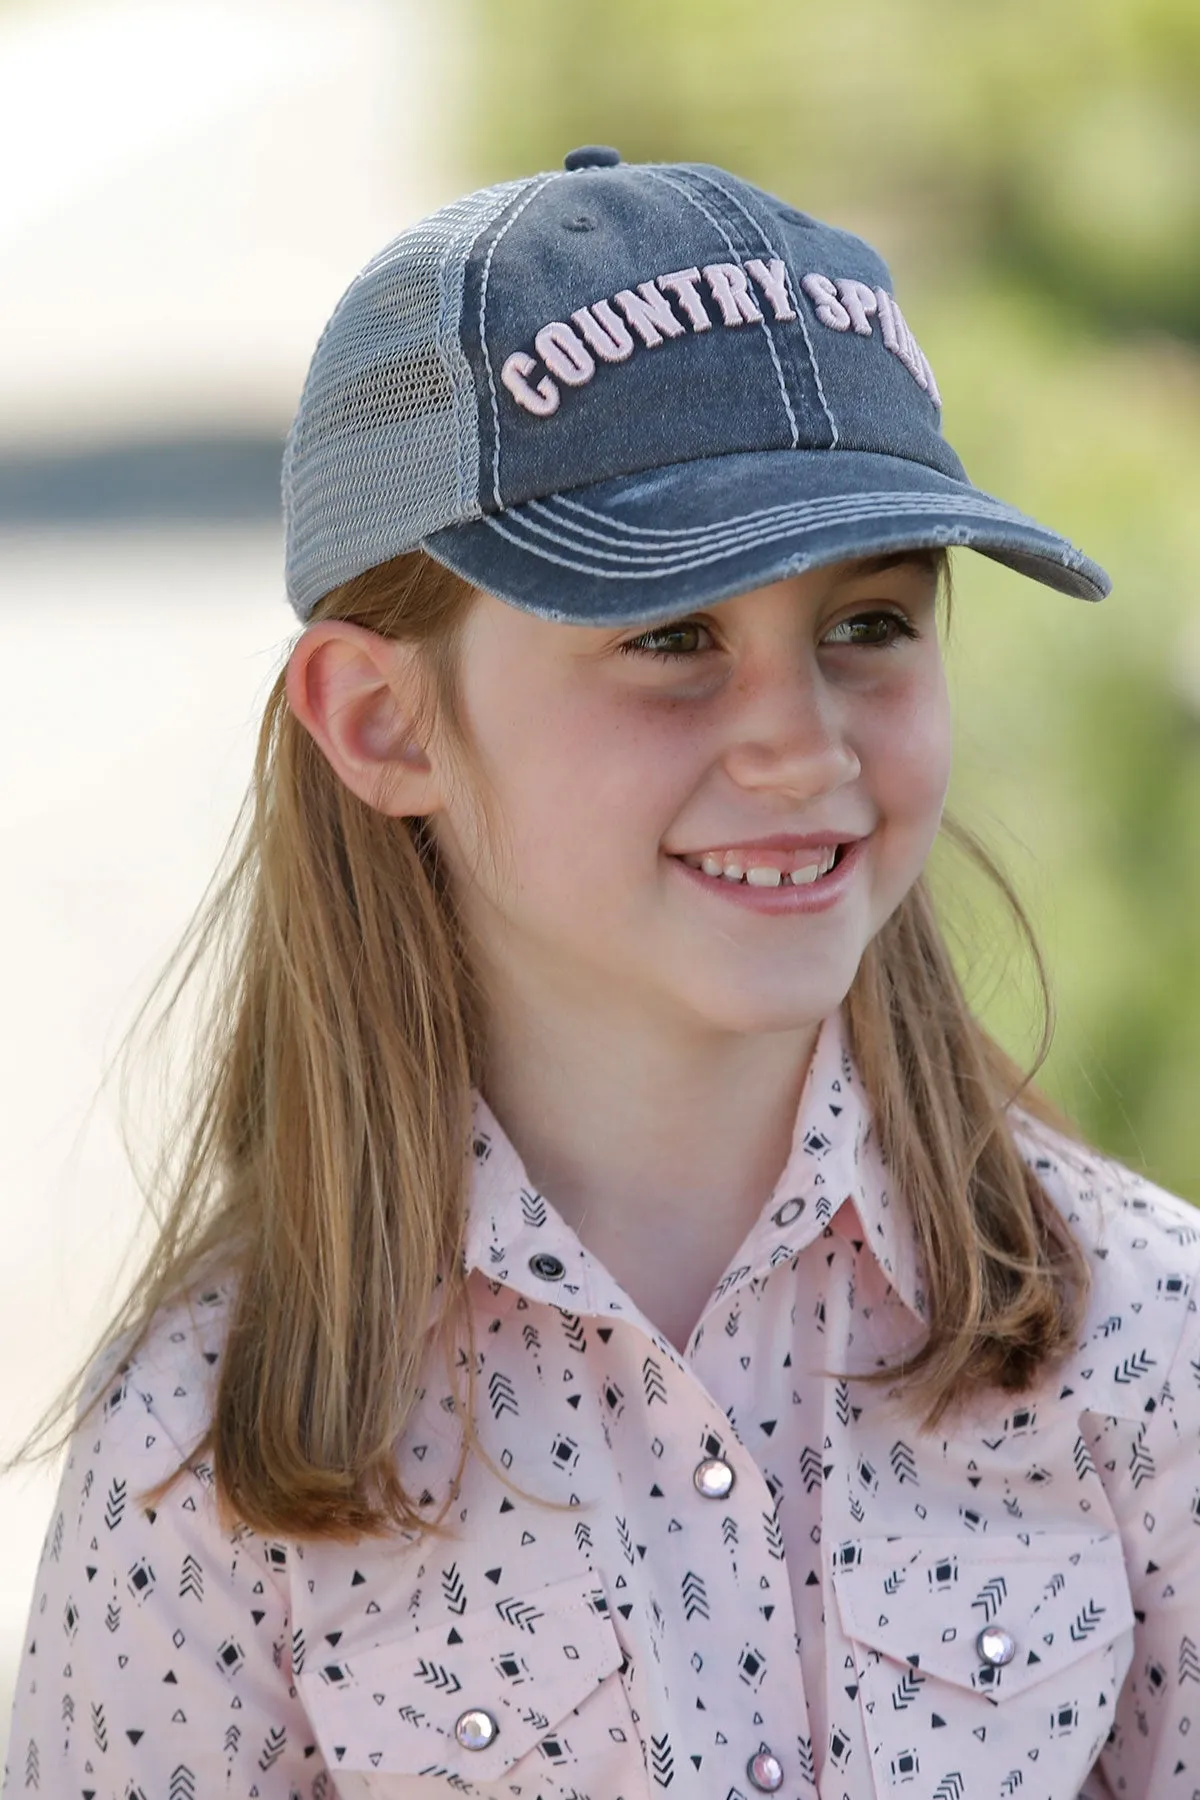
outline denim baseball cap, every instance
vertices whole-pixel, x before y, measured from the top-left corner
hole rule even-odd
[[[933,372],[896,302],[887,265],[863,239],[823,223],[718,167],[701,164],[623,164],[614,149],[573,150],[562,168],[468,194],[400,233],[361,270],[337,305],[317,345],[284,453],[287,594],[302,621],[328,589],[418,545],[478,587],[546,619],[601,625],[661,620],[821,564],[915,547],[966,545],[1049,586],[1092,600],[1111,589],[1108,574],[1060,535],[973,485],[941,431],[941,398]]]

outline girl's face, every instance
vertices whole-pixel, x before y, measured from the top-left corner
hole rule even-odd
[[[848,992],[864,950],[917,879],[937,832],[951,767],[949,709],[936,623],[936,571],[928,558],[914,552],[811,570],[654,627],[596,628],[547,622],[484,593],[467,619],[460,668],[462,720],[487,786],[495,841],[464,772],[432,817],[433,828],[482,963],[515,991],[551,993],[605,1011],[615,1006],[701,1033],[761,1033],[811,1025],[837,1008]]]

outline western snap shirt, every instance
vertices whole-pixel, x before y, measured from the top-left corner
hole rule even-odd
[[[992,1397],[932,1434],[920,1432],[899,1388],[853,1379],[919,1340],[925,1303],[910,1221],[877,1151],[868,1108],[836,1015],[823,1025],[783,1173],[680,1354],[649,1322],[539,1193],[482,1098],[476,1104],[467,1243],[471,1332],[454,1378],[435,1356],[397,1454],[406,1486],[435,1513],[459,1455],[456,1390],[471,1373],[479,1441],[441,1534],[297,1542],[217,1528],[205,1463],[148,1512],[137,1500],[203,1433],[232,1290],[217,1284],[163,1315],[127,1368],[113,1367],[103,1407],[74,1434],[39,1568],[15,1700],[4,1793],[120,1800],[444,1800],[455,1794],[498,1800],[870,1800],[1193,1799],[1200,1791],[1200,1333],[1195,1298],[1200,1222],[1189,1207],[1114,1164],[1023,1124],[1023,1151],[1091,1256],[1095,1288],[1078,1346],[1032,1393]]]

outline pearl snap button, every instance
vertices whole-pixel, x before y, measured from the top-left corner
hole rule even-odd
[[[735,1473],[731,1466],[721,1458],[709,1458],[700,1462],[694,1470],[693,1481],[698,1492],[704,1497],[714,1499],[725,1498],[730,1492],[735,1482]]]
[[[480,1709],[470,1709],[459,1717],[455,1726],[455,1738],[464,1749],[475,1751],[486,1749],[498,1735],[498,1726],[494,1718],[487,1711]]]
[[[529,1259],[528,1267],[535,1276],[545,1281],[557,1281],[562,1279],[566,1272],[564,1263],[555,1255],[548,1253],[537,1253]]]
[[[784,1779],[782,1765],[772,1752],[763,1750],[753,1756],[747,1764],[747,1774],[752,1786],[763,1792],[774,1792],[780,1788]]]
[[[1016,1653],[1016,1642],[1012,1635],[1001,1626],[988,1626],[981,1631],[976,1641],[977,1652],[984,1662],[994,1667],[1001,1667],[1011,1662]]]

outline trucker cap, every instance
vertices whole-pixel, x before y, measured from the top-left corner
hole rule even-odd
[[[713,165],[623,163],[615,150],[596,145],[570,152],[562,168],[470,193],[401,232],[351,281],[318,342],[284,452],[287,593],[301,621],[334,585],[417,546],[480,588],[546,619],[600,625],[659,620],[822,564],[913,547],[967,545],[1047,585],[1086,599],[1101,599],[1112,586],[1106,572],[1060,535],[973,485],[941,431],[941,397],[933,371],[898,305],[887,266],[871,246]]]

